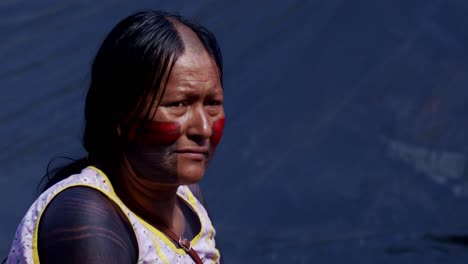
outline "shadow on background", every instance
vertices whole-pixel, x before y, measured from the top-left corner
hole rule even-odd
[[[222,144],[203,184],[218,233],[218,238],[228,263],[416,263],[465,263],[468,259],[468,179],[467,175],[468,129],[468,26],[468,1],[421,0],[409,1],[336,0],[318,1],[256,1],[240,3],[236,1],[137,1],[23,1],[5,0],[0,3],[0,85],[2,92],[0,99],[0,206],[2,213],[0,228],[0,256],[7,254],[15,228],[34,199],[36,188],[51,157],[63,155],[77,158],[84,155],[80,145],[84,96],[87,88],[91,61],[105,35],[120,19],[142,8],[153,8],[174,11],[196,19],[214,31],[222,47],[225,65],[225,88],[227,127]]]

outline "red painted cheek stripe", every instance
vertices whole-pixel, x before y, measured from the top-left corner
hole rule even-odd
[[[176,122],[163,122],[149,121],[140,129],[140,123],[135,123],[131,128],[128,134],[128,139],[131,141],[135,140],[137,142],[143,144],[151,144],[166,145],[174,143],[178,140],[181,135],[180,130],[180,124]],[[137,130],[141,129],[141,131]]]
[[[223,118],[221,119],[219,119],[214,122],[212,127],[213,133],[210,139],[211,139],[211,141],[214,146],[218,145],[221,140],[225,124],[225,119]]]

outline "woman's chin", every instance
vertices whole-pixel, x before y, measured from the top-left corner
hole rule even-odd
[[[197,183],[203,179],[205,172],[206,168],[204,164],[184,164],[184,166],[180,166],[183,164],[179,164],[178,169],[178,175],[179,183],[182,185],[187,185]]]

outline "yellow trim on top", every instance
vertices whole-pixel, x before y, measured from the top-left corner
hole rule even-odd
[[[128,211],[129,212],[147,228],[151,231],[153,231],[147,227],[146,222],[133,212],[127,207],[124,204],[116,194],[110,181],[106,174],[99,169],[93,166],[91,166],[87,167],[97,171],[108,183],[108,185],[110,189],[109,193],[105,193],[121,210],[122,212],[129,221],[130,223],[132,222],[126,212]],[[169,262],[165,255],[163,254],[161,250],[158,242],[153,238],[152,239],[153,243],[157,252],[157,254],[165,264],[169,264]],[[167,244],[169,244],[169,246],[174,246],[172,245],[174,244],[169,241],[163,241]],[[138,237],[136,234],[136,236],[138,241]],[[184,254],[186,252],[182,250]],[[141,245],[140,241],[138,244]]]
[[[79,186],[89,187],[98,190],[114,202],[120,209],[130,223],[132,222],[126,212],[130,212],[137,220],[157,237],[160,239],[175,252],[181,255],[186,255],[187,253],[181,248],[177,248],[173,242],[163,233],[144,220],[124,205],[124,204],[117,195],[109,179],[105,173],[99,169],[93,166],[86,167],[94,170],[100,174],[107,182],[107,186],[109,186],[109,191],[106,190],[91,184],[83,183],[75,183],[64,186],[53,194],[48,200],[46,205],[42,209],[37,218],[33,235],[32,247],[33,253],[33,260],[35,264],[40,264],[38,250],[38,232],[40,220],[45,210],[53,199],[60,193],[69,188]],[[178,193],[177,195],[190,207],[197,216],[200,222],[200,231],[190,242],[193,247],[202,237],[205,224],[197,208],[196,199],[193,195],[188,187],[184,186],[186,195],[187,193],[188,200]],[[167,259],[161,251],[159,244],[155,239],[152,239],[158,254],[165,263],[169,263]],[[219,251],[215,248],[217,255],[217,259],[219,259]],[[210,229],[210,233],[214,231]],[[138,236],[135,236],[138,240]]]
[[[219,251],[214,244],[214,242],[210,244],[209,238],[213,235],[214,231],[214,227],[211,226],[209,230],[208,235],[205,239],[207,245],[213,246],[215,251],[216,257],[217,258],[213,259],[213,263],[219,263],[217,262],[220,258],[220,253]],[[197,206],[196,199],[195,197],[188,187],[186,187],[187,194],[189,203],[192,205],[192,209],[196,208]],[[194,243],[197,243],[201,238],[201,234],[199,234],[193,239]],[[198,211],[196,211],[198,216],[199,216],[200,222],[202,225],[202,229],[204,223],[198,213]]]
[[[140,221],[140,223],[148,229],[152,233],[161,240],[174,251],[179,254],[182,255],[188,254],[181,248],[177,248],[175,244],[163,233],[143,219],[127,207],[126,209],[136,218]],[[203,233],[203,229],[204,225],[202,220],[199,214],[198,210],[195,209],[195,199],[186,185],[184,190],[188,193],[189,201],[192,196],[192,202],[188,201],[183,197],[179,194],[176,194],[183,200],[188,202],[191,206],[190,206],[197,216],[200,222],[201,226],[200,231],[190,242],[192,246],[197,243],[200,239]],[[119,201],[118,205],[124,204],[116,194],[114,190],[111,185],[111,183],[103,172],[95,167],[89,166],[91,168],[95,170],[101,174],[109,183],[111,187],[111,192],[115,199]]]
[[[169,264],[169,262],[165,256],[162,252],[159,245],[158,241],[152,237],[153,244],[155,245],[155,248],[157,252],[157,254],[165,264]]]
[[[213,259],[213,263],[217,263],[217,262],[220,258],[220,253],[218,249],[217,249],[214,241],[213,240],[210,244],[209,238],[213,236],[214,230],[214,228],[210,229],[208,236],[206,239],[206,243],[214,248],[216,256],[216,257],[217,258]]]
[[[200,222],[200,231],[191,241],[192,246],[196,244],[201,238],[203,234],[203,231],[205,227],[205,220],[204,222],[197,208],[196,198],[195,197],[187,186],[184,186],[186,194],[187,194],[188,200],[189,205],[196,214]]]
[[[128,207],[127,209],[133,216],[139,220],[141,224],[142,224],[150,231],[159,238],[172,249],[176,252],[182,255],[187,254],[184,250],[180,248],[176,248],[172,241],[168,239],[165,235],[148,223],[131,210]],[[117,195],[114,190],[112,186],[111,188],[111,192],[115,199],[119,201],[119,203],[117,204],[123,203]],[[98,172],[108,180],[107,176],[100,170],[95,167],[91,166],[90,165],[91,168],[96,170]],[[110,181],[109,180],[109,185],[111,185]]]

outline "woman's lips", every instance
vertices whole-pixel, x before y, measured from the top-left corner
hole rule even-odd
[[[207,148],[198,148],[194,149],[180,149],[174,152],[177,154],[184,157],[190,158],[196,160],[204,160],[208,157],[208,153],[209,153]]]

